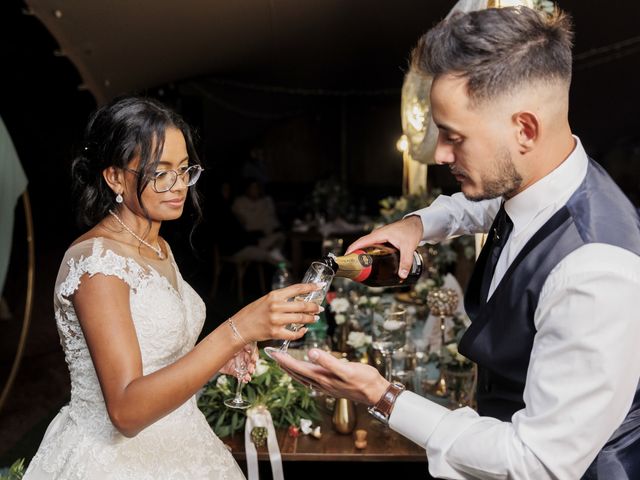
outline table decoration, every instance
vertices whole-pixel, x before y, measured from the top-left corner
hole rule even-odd
[[[244,386],[244,394],[252,407],[263,406],[268,410],[276,428],[287,428],[291,425],[298,426],[301,418],[317,420],[320,416],[316,403],[311,395],[310,389],[294,381],[272,361],[261,352],[252,381]],[[219,375],[204,387],[198,399],[198,405],[216,434],[220,437],[225,437],[234,434],[245,426],[247,416],[244,411],[231,410],[226,407],[223,402],[225,398],[231,394],[236,381],[225,375]]]
[[[263,405],[258,405],[249,409],[246,414],[245,435],[245,450],[247,462],[248,476],[249,480],[259,480],[258,467],[258,457],[256,447],[264,444],[265,435],[268,449],[272,472],[272,476],[274,480],[284,480],[282,460],[274,426],[272,417],[268,409]],[[258,442],[254,441],[258,438]]]
[[[442,369],[444,356],[446,351],[445,347],[446,343],[446,326],[445,322],[447,317],[451,317],[458,305],[459,296],[455,290],[448,288],[441,288],[430,291],[427,297],[427,304],[431,313],[439,318],[440,322],[441,344],[440,354],[441,358],[441,371],[436,392],[439,396],[447,396],[447,387],[446,378],[443,373]]]

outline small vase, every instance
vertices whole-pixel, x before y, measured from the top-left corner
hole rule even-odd
[[[351,347],[347,344],[350,330],[348,321],[346,321],[342,324],[338,325],[335,333],[336,339],[336,343],[335,343],[337,351],[347,353],[351,350]]]
[[[350,434],[354,429],[356,425],[356,413],[354,404],[351,400],[344,398],[340,398],[336,400],[332,421],[333,426],[336,431],[342,434]]]
[[[473,401],[473,387],[475,376],[475,370],[473,366],[465,366],[449,365],[442,369],[442,377],[446,383],[447,391],[449,397],[452,403],[456,404],[458,408],[471,405]]]

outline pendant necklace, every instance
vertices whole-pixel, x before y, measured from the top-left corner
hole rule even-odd
[[[155,247],[143,239],[139,236],[123,222],[115,212],[109,209],[109,214],[111,214],[123,228],[135,238],[150,249],[155,252],[159,259],[164,259],[164,255],[160,247]]]

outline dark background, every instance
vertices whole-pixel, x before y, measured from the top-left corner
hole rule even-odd
[[[201,184],[205,199],[205,214],[216,206],[211,204],[221,180],[236,180],[252,148],[259,147],[265,152],[270,180],[269,192],[274,198],[285,226],[302,213],[301,208],[316,180],[333,178],[347,187],[357,207],[375,216],[379,198],[401,194],[402,162],[395,145],[401,133],[399,106],[402,81],[408,55],[417,38],[448,11],[455,2],[419,2],[394,18],[383,18],[372,8],[326,26],[324,39],[300,29],[295,50],[283,49],[282,57],[210,76],[180,80],[133,93],[155,96],[181,112],[200,134],[199,150],[207,168]],[[68,396],[68,380],[51,310],[52,287],[62,254],[70,242],[81,233],[74,220],[69,168],[87,118],[96,105],[91,94],[77,87],[83,82],[69,59],[53,55],[58,45],[37,18],[21,13],[25,7],[20,0],[4,1],[0,13],[0,114],[10,132],[28,178],[34,218],[37,266],[34,317],[25,358],[11,401],[0,415],[0,467],[19,455],[32,455],[51,415]],[[640,7],[634,0],[615,2],[616,7],[604,7],[602,3],[568,0],[557,3],[574,15],[576,63],[571,98],[570,123],[590,154],[604,165],[636,206],[640,205],[640,140],[637,117],[640,94],[637,86]],[[211,279],[209,241],[218,234],[210,218],[196,238],[197,253],[191,252],[186,237],[190,220],[188,214],[179,223],[162,228],[165,235],[170,238],[184,275],[206,297]],[[208,329],[239,306],[224,298],[209,306]],[[429,185],[454,190],[452,179],[438,167],[429,166]],[[634,37],[637,43],[600,55],[592,50]],[[375,39],[375,49],[366,50],[367,38]]]

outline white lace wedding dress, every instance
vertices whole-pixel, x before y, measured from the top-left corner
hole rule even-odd
[[[67,251],[57,278],[54,295],[55,318],[71,379],[71,399],[49,425],[38,451],[30,463],[24,479],[158,480],[163,479],[243,479],[244,475],[227,449],[214,433],[197,407],[194,397],[132,438],[124,437],[111,423],[90,355],[70,297],[78,289],[83,274],[114,275],[126,282],[130,289],[130,307],[142,356],[144,375],[149,374],[174,362],[192,349],[202,328],[205,316],[204,302],[181,277],[172,255],[166,260],[150,261],[139,256],[136,247],[129,247],[109,239],[97,238],[78,243]]]

